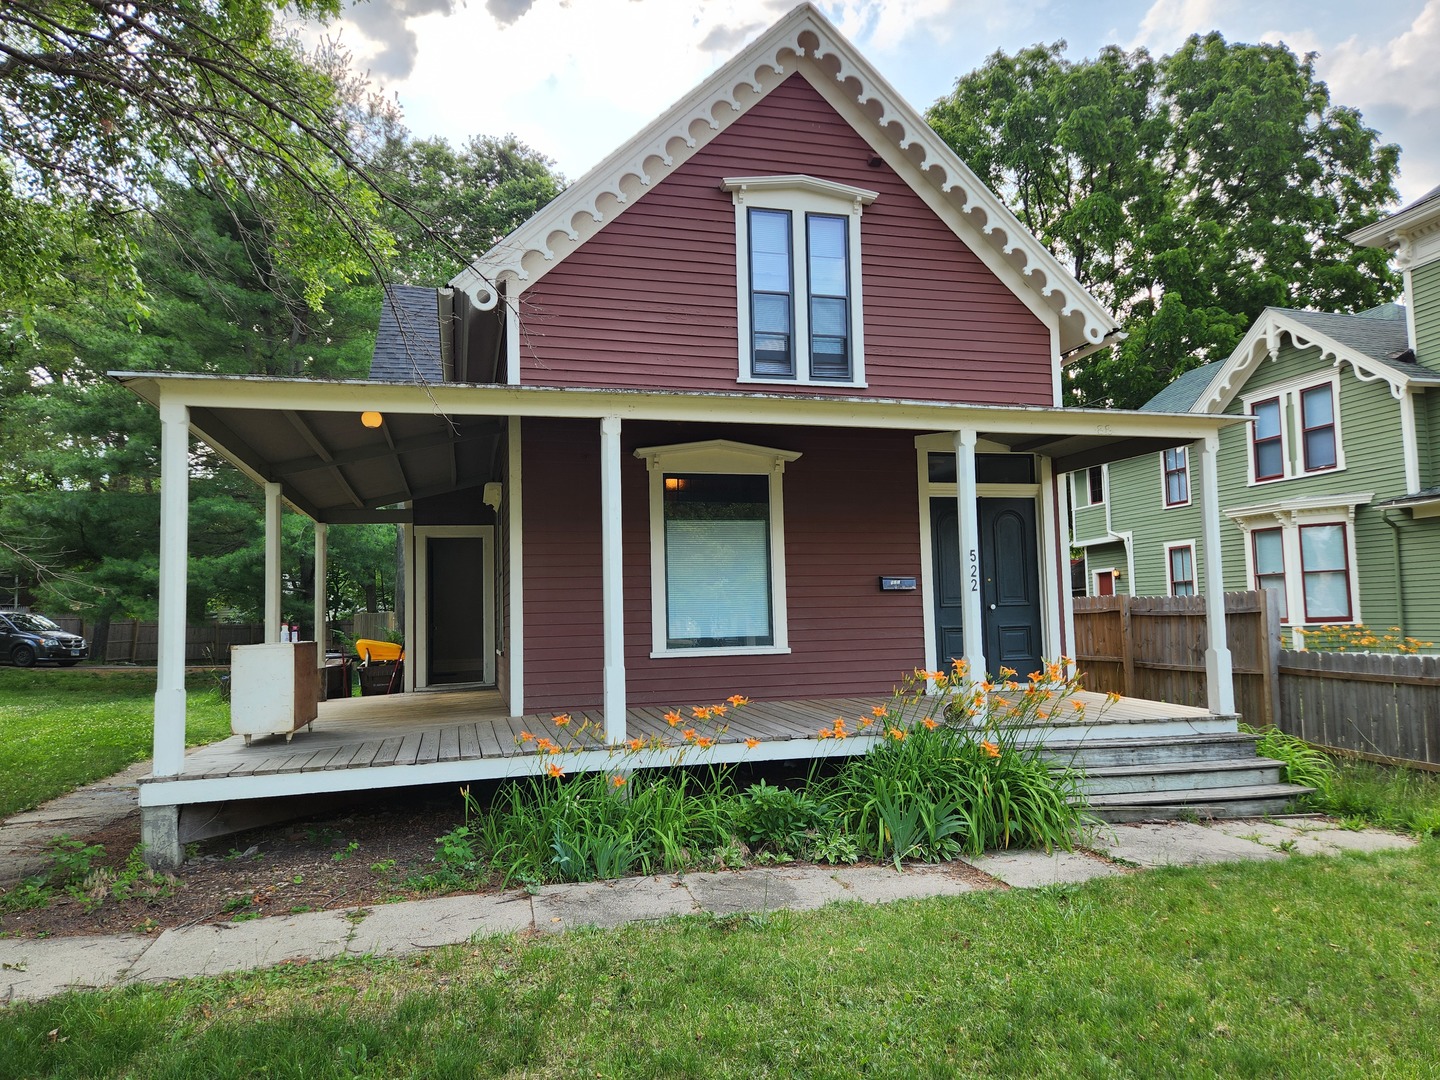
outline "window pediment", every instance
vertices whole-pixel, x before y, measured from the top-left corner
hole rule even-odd
[[[801,457],[799,452],[759,446],[722,439],[635,449],[634,456],[645,460],[650,471],[662,470],[741,474],[763,474],[783,471],[785,464]]]

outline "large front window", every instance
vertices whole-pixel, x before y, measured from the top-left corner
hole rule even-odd
[[[1351,620],[1351,611],[1346,529],[1343,524],[1303,525],[1299,529],[1305,614],[1307,622],[1347,622]]]
[[[680,648],[773,645],[769,535],[769,475],[664,474],[663,489],[666,584],[666,648]]]
[[[649,482],[652,634],[652,657],[672,657],[716,654],[788,652],[782,485],[785,466],[801,457],[798,452],[719,439],[636,449],[635,455],[646,460]]]

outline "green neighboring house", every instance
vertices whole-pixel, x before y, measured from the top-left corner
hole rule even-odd
[[[1142,407],[1147,411],[1249,414],[1254,422],[1221,430],[1218,457],[1223,576],[1227,590],[1278,589],[1285,628],[1359,622],[1440,643],[1440,187],[1416,203],[1350,236],[1358,244],[1391,248],[1404,275],[1405,305],[1389,304],[1352,316],[1275,308],[1263,312],[1230,358],[1186,372]],[[1072,544],[1083,553],[1085,594],[1182,595],[1197,591],[1203,554],[1197,447],[1181,447],[1071,474]]]

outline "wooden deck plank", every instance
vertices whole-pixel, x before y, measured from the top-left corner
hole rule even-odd
[[[357,746],[352,754],[342,762],[338,760],[332,762],[330,768],[358,768],[371,766],[384,744],[384,740],[371,739],[362,742]]]
[[[370,763],[372,767],[381,767],[395,764],[403,743],[403,737],[398,735],[384,738]]]
[[[460,759],[460,730],[458,725],[448,725],[439,731],[439,745],[437,755],[437,761],[454,761]]]
[[[515,749],[508,725],[496,720],[479,722],[475,725],[479,749],[479,755],[485,757],[500,757],[509,756]]]
[[[459,725],[459,755],[461,759],[472,760],[483,756],[480,749],[480,742],[476,722]]]
[[[436,763],[439,759],[440,733],[432,728],[422,733],[415,761],[417,763]]]
[[[422,744],[422,732],[410,732],[404,736],[395,758],[394,765],[412,765],[416,763]]]

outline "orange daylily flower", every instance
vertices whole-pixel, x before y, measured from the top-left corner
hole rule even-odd
[[[1112,705],[1120,701],[1121,695],[1113,691],[1106,694],[1106,703]]]
[[[821,740],[829,739],[834,737],[833,732],[829,727],[821,727],[818,732],[818,738]]]
[[[561,747],[552,744],[548,749],[547,753],[551,755],[559,754],[561,751]]]
[[[928,730],[935,730],[940,724],[932,718],[927,716],[928,717],[923,718],[921,722]]]
[[[726,699],[729,704],[734,707],[739,707],[749,703],[749,699],[743,695],[735,694]]]
[[[644,739],[637,737],[629,739],[627,744],[630,750],[634,751],[638,751],[644,747]]]
[[[547,768],[548,775],[553,778],[559,778],[564,776],[564,771],[558,765],[551,763]]]
[[[520,742],[524,743],[532,741],[535,737],[533,734],[527,731],[521,731],[519,738]]]
[[[696,740],[696,745],[701,748],[708,748],[714,745],[714,739],[702,736]]]
[[[859,718],[859,724],[861,729],[867,728],[869,726],[873,723],[873,718]]]
[[[710,717],[710,708],[703,706],[698,706],[691,709],[692,716],[698,720],[708,720]]]
[[[902,741],[906,738],[908,733],[892,726],[888,731],[889,736],[897,741]]]
[[[881,705],[873,706],[871,712],[875,718],[882,718],[886,716],[888,712],[888,707]]]
[[[992,758],[998,758],[1000,755],[1000,747],[995,743],[987,740],[980,743],[981,748]]]
[[[692,728],[686,728],[681,733],[683,737],[686,741],[691,741],[696,737],[697,733],[696,729]]]
[[[760,740],[751,736],[745,740],[746,748],[753,749],[759,745]]]
[[[612,777],[612,785],[617,789],[625,785],[626,781],[625,777],[618,775]]]
[[[568,725],[573,718],[568,714],[561,714],[553,717],[552,722],[557,726],[562,727]]]
[[[677,726],[683,719],[680,713],[675,710],[671,710],[662,715],[671,728]]]
[[[717,704],[709,707],[710,716],[716,717],[723,716],[728,710],[726,706],[722,704]]]

